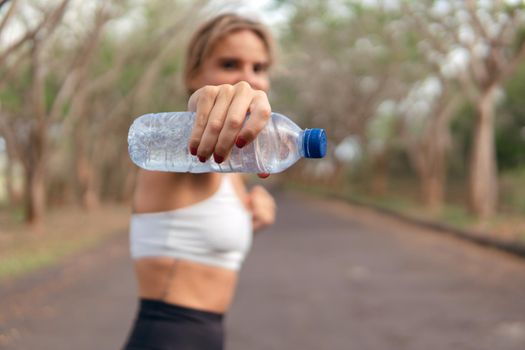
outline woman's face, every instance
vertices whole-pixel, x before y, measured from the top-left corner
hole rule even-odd
[[[210,55],[204,61],[199,72],[190,82],[190,89],[196,90],[206,85],[236,84],[241,81],[247,81],[253,89],[262,90],[267,92],[269,88],[269,78],[268,74],[269,62],[268,52],[263,42],[255,33],[250,30],[241,30],[229,34],[217,42]]]

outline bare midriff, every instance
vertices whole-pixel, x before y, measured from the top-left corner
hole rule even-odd
[[[170,257],[148,257],[135,260],[134,266],[139,288],[139,296],[142,298],[158,300],[177,305],[212,312],[223,313],[228,310],[235,293],[238,271]],[[140,171],[133,202],[133,211],[137,213],[155,212],[172,210],[188,206],[204,200],[214,194],[220,188],[221,174],[178,174]],[[234,186],[241,197],[244,193],[239,181],[234,181]]]
[[[152,258],[143,258],[135,261],[135,268],[139,289],[139,297],[158,300],[173,304],[211,312],[223,313],[227,311],[231,303],[234,294],[237,281],[237,272],[235,271],[167,257],[156,257]]]

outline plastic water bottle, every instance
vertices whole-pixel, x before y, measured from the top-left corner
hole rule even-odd
[[[324,129],[309,129],[303,130],[288,118],[276,113],[272,113],[271,118],[265,127],[258,135],[255,140],[241,149],[234,146],[228,158],[223,162],[219,164],[214,161],[212,157],[203,163],[189,153],[188,145],[196,114],[192,112],[168,112],[166,113],[147,114],[137,118],[130,127],[128,138],[128,151],[133,162],[140,167],[149,170],[173,172],[189,172],[193,173],[214,172],[273,173],[280,172],[288,168],[302,157],[307,158],[323,158],[326,153],[326,135]]]

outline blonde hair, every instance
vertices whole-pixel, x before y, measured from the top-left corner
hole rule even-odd
[[[271,35],[266,27],[262,23],[234,14],[227,13],[217,16],[209,20],[199,27],[190,40],[186,54],[184,70],[184,83],[190,95],[192,92],[189,87],[191,81],[199,72],[205,59],[212,51],[219,40],[234,32],[242,30],[249,30],[256,34],[262,41],[267,50],[270,66],[274,60],[274,43]]]

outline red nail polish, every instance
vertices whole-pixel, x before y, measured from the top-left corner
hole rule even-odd
[[[270,175],[269,173],[261,173],[257,175],[262,179],[268,178]]]
[[[206,162],[206,158],[202,156],[200,156],[198,157],[200,162],[205,163]]]
[[[235,143],[238,148],[242,148],[246,145],[247,141],[240,137],[239,137],[238,136]]]
[[[191,147],[190,149],[190,153],[194,156],[198,155],[197,154],[197,147]]]
[[[220,164],[221,163],[224,161],[224,157],[220,156],[214,154],[213,156],[216,163]]]

